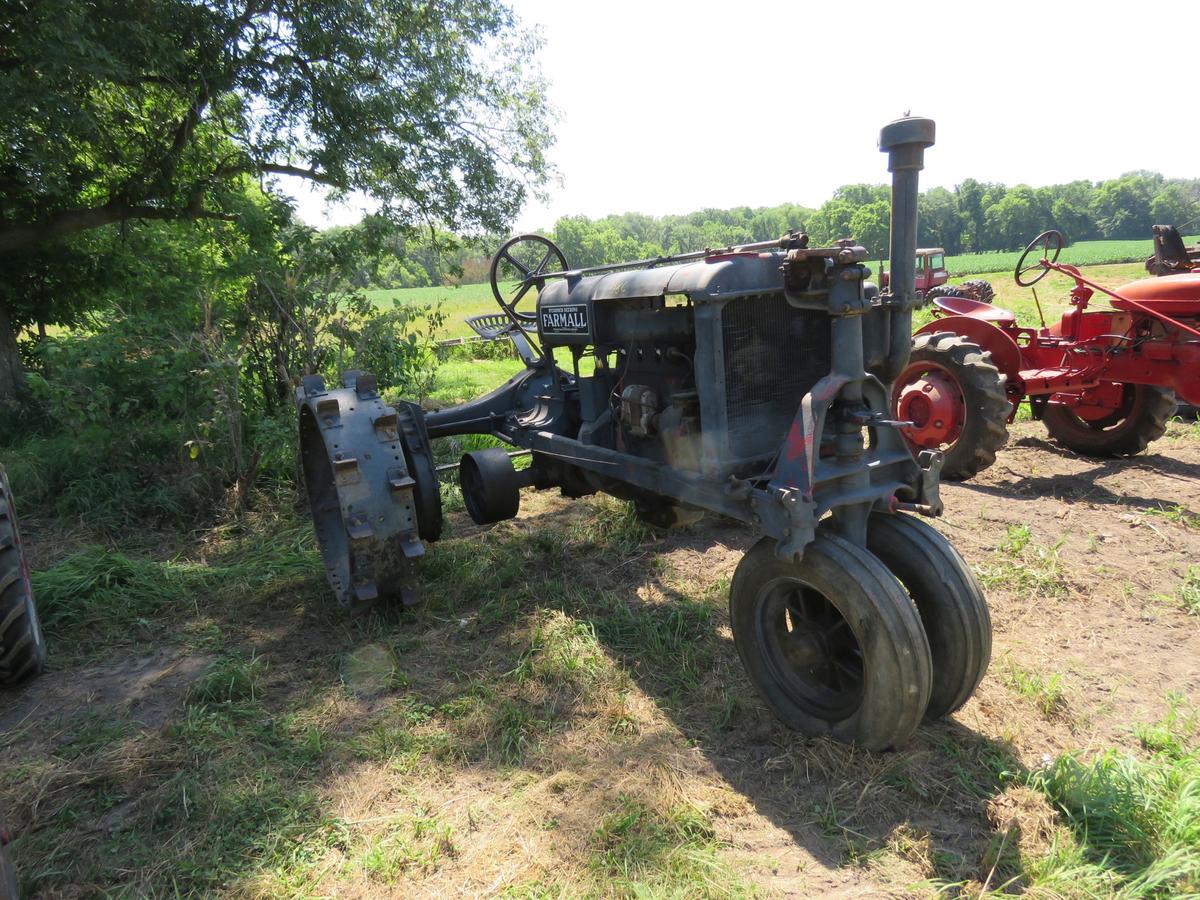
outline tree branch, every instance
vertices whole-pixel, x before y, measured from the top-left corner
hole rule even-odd
[[[299,177],[338,188],[343,188],[347,186],[330,175],[312,168],[307,169],[286,164],[262,163],[252,167],[258,171],[264,173],[290,175]]]
[[[115,198],[100,207],[62,211],[36,223],[0,225],[0,253],[19,251],[58,238],[67,237],[80,232],[131,219],[180,220],[209,219],[236,221],[235,215],[205,209],[194,203],[184,208],[179,208],[133,205],[120,198]]]

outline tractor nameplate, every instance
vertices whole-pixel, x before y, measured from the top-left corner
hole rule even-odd
[[[587,304],[574,304],[572,305],[558,305],[544,308],[540,310],[541,320],[541,333],[545,335],[588,335],[590,331]]]

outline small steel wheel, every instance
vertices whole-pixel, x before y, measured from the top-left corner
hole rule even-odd
[[[505,449],[493,447],[464,454],[461,458],[459,470],[460,485],[465,505],[472,520],[481,525],[492,524],[516,517],[519,512],[521,479]]]
[[[820,532],[797,563],[777,557],[775,539],[763,538],[745,556],[736,570],[730,593],[730,614],[735,643],[747,672],[760,695],[785,724],[810,736],[825,735],[874,750],[901,746],[922,721],[930,695],[932,677],[930,650],[916,609],[897,579],[869,552],[832,533]]]
[[[925,715],[926,721],[941,718],[961,708],[974,692],[987,670],[991,657],[992,633],[990,615],[982,590],[972,572],[960,555],[938,531],[916,517],[900,514],[874,513],[869,519],[867,547],[898,578],[916,605],[929,643],[933,668],[933,681],[930,699]]]

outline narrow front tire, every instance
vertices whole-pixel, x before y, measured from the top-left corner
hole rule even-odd
[[[824,735],[876,751],[903,745],[922,721],[930,696],[932,671],[929,647],[917,611],[899,582],[874,555],[836,535],[822,531],[806,548],[799,563],[777,557],[775,539],[763,538],[747,553],[736,569],[730,593],[730,615],[735,644],[752,683],[771,709],[786,725],[810,736]]]
[[[941,533],[917,518],[902,514],[875,513],[870,516],[866,545],[901,582],[917,607],[929,644],[933,669],[933,679],[930,700],[924,716],[927,721],[939,719],[960,709],[972,695],[986,673],[991,657],[992,629],[989,611],[981,587],[967,564]]]

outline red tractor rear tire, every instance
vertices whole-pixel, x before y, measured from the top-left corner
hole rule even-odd
[[[959,296],[964,296],[981,302],[990,303],[994,300],[994,289],[988,281],[981,279],[971,279],[963,282],[956,286],[960,291]]]
[[[1051,437],[1067,448],[1084,455],[1106,457],[1132,456],[1142,451],[1153,441],[1163,436],[1168,422],[1176,411],[1176,398],[1170,390],[1146,385],[1123,384],[1122,407],[1103,419],[1090,421],[1080,417],[1069,407],[1057,404],[1047,404],[1042,419]]]
[[[962,296],[957,285],[942,284],[932,287],[923,293],[926,300],[930,300],[936,297],[951,296]]]
[[[941,473],[946,480],[966,480],[993,464],[997,452],[1007,441],[1007,423],[1011,407],[1005,389],[1005,378],[992,362],[990,354],[962,336],[951,332],[917,334],[914,338],[909,364],[893,384],[893,408],[898,419],[915,422],[914,427],[901,430],[914,453],[924,449],[940,450],[944,455]],[[925,391],[936,401],[931,405],[913,395],[931,381],[933,390]]]

